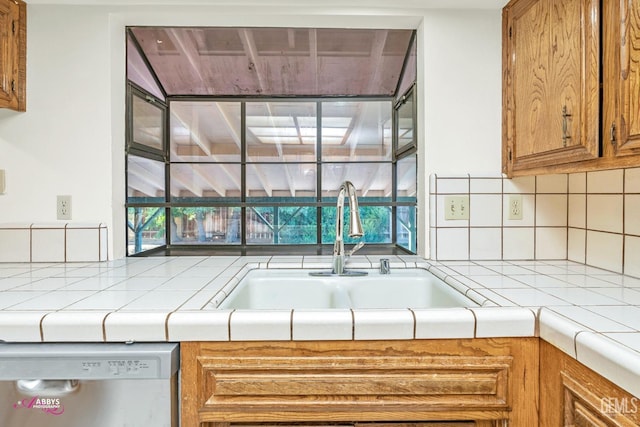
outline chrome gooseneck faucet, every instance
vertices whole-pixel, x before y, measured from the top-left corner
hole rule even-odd
[[[345,274],[345,265],[346,259],[363,246],[363,242],[358,243],[349,253],[345,255],[343,235],[344,221],[343,216],[344,208],[345,192],[348,196],[350,209],[350,224],[349,237],[362,237],[364,234],[360,218],[356,190],[353,184],[349,181],[344,181],[339,188],[337,199],[336,222],[336,234],[333,252],[333,269],[331,273],[341,275]]]

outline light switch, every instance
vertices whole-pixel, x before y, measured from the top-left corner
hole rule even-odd
[[[445,196],[444,201],[444,210],[445,208],[444,216],[445,220],[469,220],[469,196]]]

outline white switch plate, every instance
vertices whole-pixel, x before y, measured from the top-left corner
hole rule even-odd
[[[523,220],[523,214],[522,195],[518,194],[512,194],[508,196],[508,220]]]
[[[469,220],[469,196],[445,196],[444,199],[445,209],[444,216],[445,220]]]
[[[4,169],[0,169],[0,194],[4,194],[6,191],[6,184],[5,171]]]

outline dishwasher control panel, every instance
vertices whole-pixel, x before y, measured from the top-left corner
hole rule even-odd
[[[89,380],[118,379],[148,379],[159,378],[160,363],[158,359],[151,358],[134,358],[130,359],[124,358],[114,359],[92,358],[75,358],[71,357],[64,359],[43,359],[36,362],[23,359],[3,359],[0,371],[0,378],[6,379],[6,373],[10,373],[10,376],[20,379],[85,379]]]
[[[110,343],[48,344],[8,344],[0,343],[0,380],[41,379],[113,380],[122,379],[152,379],[169,378],[179,369],[179,348],[177,344],[163,343],[150,343],[132,344]]]
[[[83,372],[91,377],[98,375],[107,378],[152,378],[156,376],[158,371],[158,361],[150,358],[148,359],[121,359],[99,360],[84,360],[80,361],[81,368]]]

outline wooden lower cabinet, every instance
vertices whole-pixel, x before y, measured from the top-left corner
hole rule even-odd
[[[631,395],[547,342],[540,340],[540,427],[570,426],[583,427],[603,427],[607,426],[630,427],[640,425],[640,399]]]
[[[181,344],[182,406],[182,425],[186,427],[295,426],[408,427],[502,427],[506,426],[529,427],[538,425],[538,338],[501,339],[485,339],[385,341],[272,342],[186,342]]]
[[[494,427],[498,425],[503,425],[502,422],[486,421],[462,421],[436,422],[403,422],[387,423],[383,422],[367,423],[339,423],[335,424],[323,423],[286,423],[268,424],[264,423],[248,424],[233,423],[234,427],[321,427],[408,427]],[[203,423],[207,427],[228,427],[231,423]]]

